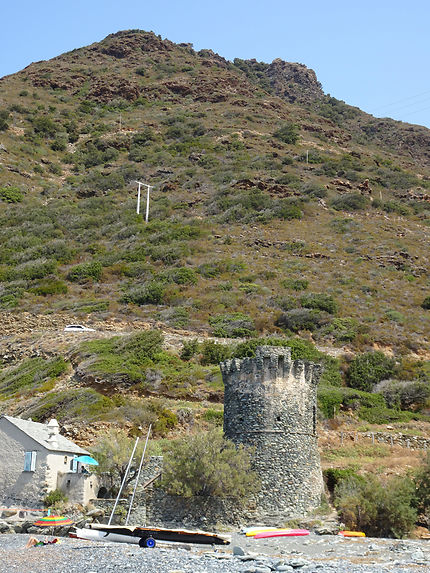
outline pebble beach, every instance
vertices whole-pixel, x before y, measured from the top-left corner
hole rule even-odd
[[[0,572],[33,573],[100,573],[105,572],[156,573],[266,573],[272,572],[333,573],[430,573],[430,540],[354,539],[346,539],[335,536],[325,536],[311,535],[306,538],[288,538],[265,540],[254,540],[235,533],[229,546],[218,549],[208,546],[158,543],[154,549],[141,549],[138,545],[60,538],[59,543],[27,548],[28,534],[0,534]],[[37,536],[39,539],[52,540],[52,537]]]

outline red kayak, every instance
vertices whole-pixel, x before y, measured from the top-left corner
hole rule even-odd
[[[273,531],[268,531],[257,533],[254,537],[254,539],[259,539],[276,537],[293,536],[302,536],[309,535],[309,531],[305,529],[281,529]]]

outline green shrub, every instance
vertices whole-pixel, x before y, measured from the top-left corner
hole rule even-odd
[[[359,411],[360,418],[362,412],[384,410],[386,405],[382,395],[356,390],[350,388],[327,386],[322,382],[318,388],[318,405],[320,410],[325,417],[329,419],[333,418],[338,414],[341,409],[354,410]]]
[[[223,424],[223,411],[221,410],[216,410],[212,408],[209,408],[204,412],[203,417],[204,420],[213,424],[216,426],[222,426]]]
[[[303,295],[300,299],[300,302],[303,307],[313,309],[324,311],[330,314],[335,314],[337,311],[337,304],[331,295],[323,293],[311,293]]]
[[[168,273],[171,280],[177,284],[184,285],[195,285],[198,280],[196,272],[193,269],[185,267],[173,269]]]
[[[9,125],[7,121],[9,118],[10,113],[6,110],[0,110],[0,131],[6,131],[9,127]]]
[[[392,478],[385,483],[381,483],[373,476],[369,474],[364,478],[351,477],[340,481],[335,488],[334,503],[341,519],[347,529],[364,531],[369,536],[402,538],[410,534],[418,514],[413,506],[415,495],[415,486],[412,480],[408,478]]]
[[[358,334],[360,329],[358,321],[354,319],[350,318],[333,318],[332,322],[323,329],[322,334],[331,336],[338,342],[344,343],[345,342],[350,342],[354,340]]]
[[[363,479],[358,476],[354,468],[328,468],[323,471],[323,476],[328,489],[331,494],[333,494],[336,486],[343,480],[350,478],[359,479],[357,480]]]
[[[55,272],[57,264],[55,260],[49,260],[42,258],[34,260],[28,261],[17,266],[14,270],[14,274],[15,278],[23,279],[28,280],[41,279]]]
[[[217,343],[213,341],[205,341],[200,346],[201,358],[201,362],[203,365],[214,364],[218,364],[223,361],[230,357],[231,353],[229,346],[222,344]]]
[[[391,424],[397,422],[408,422],[415,419],[415,420],[419,419],[419,415],[412,412],[395,410],[385,407],[368,407],[362,406],[359,410],[358,414],[360,418],[372,424]]]
[[[252,318],[245,314],[238,312],[235,313],[219,315],[209,318],[209,324],[212,326],[214,335],[218,337],[235,338],[255,336],[255,326]]]
[[[24,196],[23,195],[19,188],[11,186],[9,187],[0,187],[0,199],[8,203],[17,203],[22,201]]]
[[[183,346],[180,354],[180,358],[185,361],[191,360],[197,353],[199,350],[199,344],[197,339],[193,339],[193,340],[183,342]]]
[[[414,479],[416,490],[415,505],[420,513],[426,517],[427,523],[430,518],[430,453],[427,453],[426,457],[416,473]]]
[[[153,304],[158,305],[163,303],[165,292],[165,285],[161,282],[153,280],[148,282],[141,286],[137,286],[132,288],[120,298],[120,302],[133,303],[139,305]]]
[[[383,203],[383,210],[389,213],[394,213],[405,216],[409,214],[410,210],[402,203],[392,200]]]
[[[172,429],[177,425],[178,421],[176,414],[169,409],[165,407],[158,401],[152,401],[149,408],[151,412],[155,413],[156,418],[152,426],[152,430],[155,435],[163,437],[167,435],[171,429]]]
[[[55,379],[65,372],[68,368],[68,363],[62,358],[56,358],[48,361],[41,358],[33,358],[22,361],[17,365],[5,370],[0,373],[0,397],[7,398],[20,395],[28,395],[42,390],[51,389],[54,384]]]
[[[281,281],[281,286],[295,291],[300,291],[308,289],[309,281],[305,279],[285,279]]]
[[[251,468],[249,452],[242,446],[236,447],[232,442],[224,439],[220,430],[214,429],[207,433],[193,434],[182,439],[170,440],[168,449],[164,455],[161,487],[171,494],[186,497],[200,496],[207,497],[211,496],[224,498],[245,499],[253,492],[258,491],[258,478]]]
[[[318,390],[318,406],[325,418],[330,419],[334,418],[339,412],[340,407],[343,401],[343,394],[340,388],[326,387],[319,387]]]
[[[102,264],[98,261],[93,261],[88,263],[83,263],[76,265],[70,269],[67,275],[67,279],[73,282],[84,282],[88,280],[100,281],[102,274]]]
[[[328,315],[317,310],[304,308],[295,308],[281,314],[275,321],[275,325],[287,330],[294,332],[297,332],[301,330],[305,330],[314,331],[329,322]]]
[[[45,296],[57,294],[66,294],[68,290],[67,285],[63,281],[59,280],[47,280],[31,288],[29,291],[37,295]]]
[[[46,116],[37,116],[31,119],[33,127],[35,133],[43,135],[45,137],[49,137],[51,138],[55,136],[57,132],[57,126],[52,119]]]
[[[348,193],[332,200],[331,205],[335,210],[340,211],[355,211],[365,209],[369,204],[369,200],[364,196],[360,194],[356,193]]]
[[[44,499],[44,506],[47,507],[54,507],[58,505],[66,503],[68,500],[67,496],[66,496],[61,490],[57,489],[49,492],[48,493]]]
[[[144,364],[147,359],[153,360],[162,350],[163,336],[161,332],[157,330],[147,330],[127,337],[116,342],[114,348],[116,353],[121,354],[125,353],[130,354],[140,363]]]
[[[386,356],[381,352],[370,352],[358,355],[352,360],[346,373],[346,378],[348,386],[357,389],[367,391],[371,391],[374,385],[383,380],[391,377],[395,370],[395,359]]]
[[[295,144],[299,137],[298,126],[292,123],[287,123],[274,132],[273,136],[278,139],[285,143],[290,144]]]
[[[425,298],[421,304],[421,307],[426,310],[429,310],[430,308],[430,295],[426,297]]]

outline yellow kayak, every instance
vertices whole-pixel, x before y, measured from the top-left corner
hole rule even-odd
[[[354,531],[339,531],[338,535],[340,535],[346,537],[364,537],[366,536],[364,532]]]
[[[245,535],[248,537],[252,537],[259,533],[271,531],[277,531],[278,529],[279,528],[269,527],[267,528],[250,528],[245,531]]]

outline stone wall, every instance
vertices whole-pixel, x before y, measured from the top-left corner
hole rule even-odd
[[[221,368],[225,387],[224,422],[225,436],[236,443],[255,447],[253,466],[261,478],[262,488],[257,497],[257,513],[268,524],[281,522],[294,517],[301,517],[320,504],[323,482],[317,443],[316,424],[316,389],[321,371],[320,365],[300,360],[292,361],[290,348],[259,347],[255,358],[234,359],[223,362]]]

